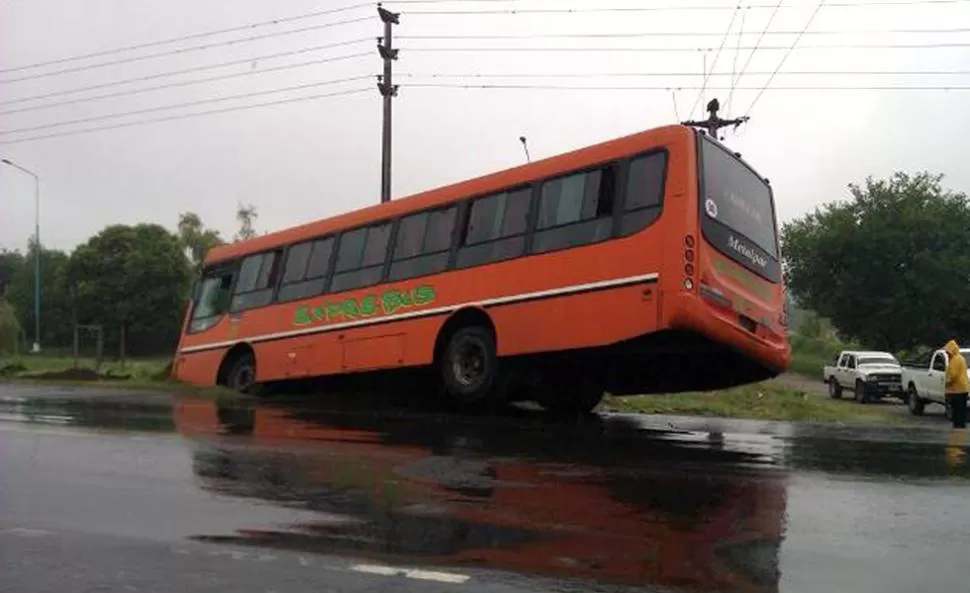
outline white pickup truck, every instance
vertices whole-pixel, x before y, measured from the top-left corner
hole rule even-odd
[[[945,351],[940,349],[923,356],[902,366],[902,382],[907,394],[907,404],[912,415],[922,415],[926,404],[933,403],[944,406],[947,418],[951,418],[951,411],[945,396],[945,375],[949,362]],[[964,357],[970,359],[970,349],[962,348],[960,351]]]
[[[901,380],[901,368],[897,359],[889,352],[867,351],[842,351],[831,364],[823,366],[823,382],[827,383],[830,397],[837,399],[842,397],[843,389],[853,390],[856,401],[864,403],[887,396],[905,398]]]

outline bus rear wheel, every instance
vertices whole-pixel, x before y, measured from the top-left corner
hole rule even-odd
[[[459,329],[450,335],[439,362],[439,368],[444,390],[451,401],[460,405],[476,405],[497,401],[499,363],[494,335],[489,329],[479,326],[470,326]]]

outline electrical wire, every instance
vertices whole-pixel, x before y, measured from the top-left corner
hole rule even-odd
[[[0,135],[5,134],[22,133],[64,126],[142,114],[219,102],[290,91],[299,90],[360,80],[374,78],[374,75],[362,75],[358,76],[343,78],[279,88],[200,100],[175,104],[164,105],[150,108],[88,117],[33,126],[0,130]]]
[[[0,139],[0,145],[12,145],[59,137],[75,135],[149,124],[239,111],[319,99],[373,92],[373,88],[367,88],[355,89],[284,99],[261,103],[184,114],[180,114],[145,120],[108,125],[35,136],[7,141]]]
[[[673,11],[703,11],[734,10],[734,6],[716,5],[697,5],[691,6],[675,5],[665,6],[635,7],[608,7],[509,9],[473,9],[451,10],[411,10],[401,13],[409,16],[488,15],[556,14],[605,13]],[[830,8],[906,6],[950,5],[963,4],[970,0],[911,0],[889,1],[870,0],[863,2],[833,2],[826,5]],[[775,6],[771,4],[750,4],[749,9],[770,9]],[[784,8],[794,8],[792,5]]]
[[[318,11],[243,25],[191,34],[160,40],[65,57],[56,59],[8,68],[0,69],[0,73],[5,73],[30,69],[59,64],[79,60],[110,55],[152,47],[229,33],[255,29],[270,26],[354,10],[375,5],[373,1],[340,8]]]
[[[696,71],[679,71],[675,72],[580,72],[558,73],[537,72],[527,73],[424,73],[414,72],[394,73],[394,77],[415,78],[579,78],[626,77],[697,76]],[[970,75],[970,69],[966,70],[941,70],[931,71],[909,70],[880,70],[832,71],[787,71],[781,74],[785,76],[797,75],[802,76],[847,75],[855,76],[868,75],[888,75],[907,76],[918,75],[937,76]],[[770,76],[773,71],[761,71],[759,72],[748,72],[750,76]],[[728,72],[713,72],[710,76],[730,76]]]
[[[676,90],[680,91],[699,90],[701,86],[588,86],[566,85],[518,84],[459,84],[437,83],[403,83],[402,88],[500,89],[543,90],[585,90],[608,91],[643,91],[648,90],[665,91]],[[904,86],[896,85],[878,86],[874,85],[860,86],[811,86],[775,87],[771,90],[798,91],[847,91],[851,90],[870,91],[888,91],[892,90],[911,91],[970,91],[970,85],[956,86],[944,86],[914,85]],[[736,87],[740,91],[760,91],[765,87]],[[728,91],[731,87],[707,87],[712,91]]]
[[[740,82],[748,68],[754,55],[755,55],[759,48],[763,39],[767,35],[775,17],[785,0],[778,0],[778,1],[771,13],[765,26],[755,43],[754,47],[749,54],[745,62],[737,79],[736,84]]]
[[[232,45],[327,28],[364,22],[374,20],[370,17],[359,18],[320,24],[289,30],[200,45],[181,48],[160,52],[102,62],[14,78],[0,79],[0,84],[5,84],[48,77],[63,74],[83,71],[120,64],[140,61],[173,55],[177,55],[219,47]],[[353,42],[360,43],[361,39]]]
[[[136,82],[143,82],[188,73],[210,70],[223,67],[246,64],[283,57],[288,57],[321,50],[357,44],[372,41],[372,38],[363,38],[355,40],[302,48],[290,51],[248,57],[240,59],[164,72],[138,77],[124,79],[47,93],[20,97],[0,102],[0,106],[20,103],[35,100],[49,98],[105,88]]]
[[[742,11],[742,18],[737,37],[737,47],[735,50],[732,62],[732,66],[731,81],[732,91],[729,92],[725,107],[725,112],[730,114],[730,109],[733,97],[733,87],[737,85],[738,79],[737,74],[738,70],[737,66],[738,58],[741,52],[740,51],[741,42],[744,35],[745,20],[746,14],[746,8],[744,13]]]
[[[709,52],[717,49],[712,47],[554,47],[403,47],[400,51],[413,52],[657,52],[678,53]],[[970,47],[970,42],[948,42],[944,43],[906,44],[853,44],[801,45],[794,49],[800,50],[851,49],[932,49]],[[792,46],[762,46],[758,50],[771,51],[790,51]],[[746,51],[753,47],[741,47]]]
[[[694,103],[689,113],[689,117],[693,117],[694,112],[703,95],[707,83],[711,73],[716,69],[717,62],[727,40],[734,23],[740,10],[740,3],[734,12],[733,12],[726,31],[724,33],[717,51],[715,54],[714,61],[709,71],[705,71],[702,82],[702,87],[698,92]]]
[[[791,47],[782,57],[774,71],[745,112],[745,118],[749,115],[758,101],[769,86],[786,61],[788,57],[796,47],[802,36],[800,33],[793,41]],[[826,0],[820,0],[815,9],[811,14],[804,27],[803,31],[808,29],[815,18],[825,4]]]
[[[657,31],[655,32],[608,33],[552,33],[493,35],[399,35],[395,36],[395,40],[481,40],[530,39],[620,38],[667,37],[720,37],[726,34],[719,32],[695,32]],[[946,29],[896,29],[874,30],[825,30],[807,31],[802,35],[842,35],[897,34],[935,34],[962,33],[970,32],[970,28],[950,28]],[[790,31],[764,31],[760,34],[762,38],[766,35],[798,35],[802,31],[792,30]],[[732,33],[728,31],[727,37],[743,37],[744,33]]]
[[[373,56],[373,52],[363,52],[355,54],[282,65],[262,69],[231,73],[224,75],[192,80],[175,82],[143,88],[120,91],[87,97],[83,97],[57,102],[5,110],[0,110],[0,115],[4,115],[53,108],[66,105],[157,91],[165,89],[230,79],[298,68],[321,64]]]

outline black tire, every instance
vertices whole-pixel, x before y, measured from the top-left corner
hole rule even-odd
[[[235,391],[248,394],[253,393],[257,390],[256,375],[256,367],[254,355],[250,352],[245,352],[234,357],[229,366],[229,370],[226,376],[226,386]]]
[[[841,399],[842,395],[842,387],[834,376],[828,380],[828,386],[829,396],[833,399]]]
[[[907,406],[911,414],[915,416],[923,415],[925,410],[925,402],[921,400],[915,387],[915,385],[909,384],[907,391]]]
[[[451,402],[463,406],[493,403],[499,400],[499,360],[497,356],[495,337],[490,329],[479,326],[472,326],[459,329],[449,336],[439,361],[439,370],[445,394]]]
[[[855,383],[854,395],[857,402],[864,404],[869,403],[870,399],[866,389],[865,383],[861,380],[857,379]]]

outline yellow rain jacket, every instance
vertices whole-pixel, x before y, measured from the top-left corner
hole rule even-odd
[[[954,394],[968,393],[967,362],[960,352],[958,344],[954,340],[950,340],[945,346],[945,350],[950,356],[945,378],[945,391],[947,395]]]

